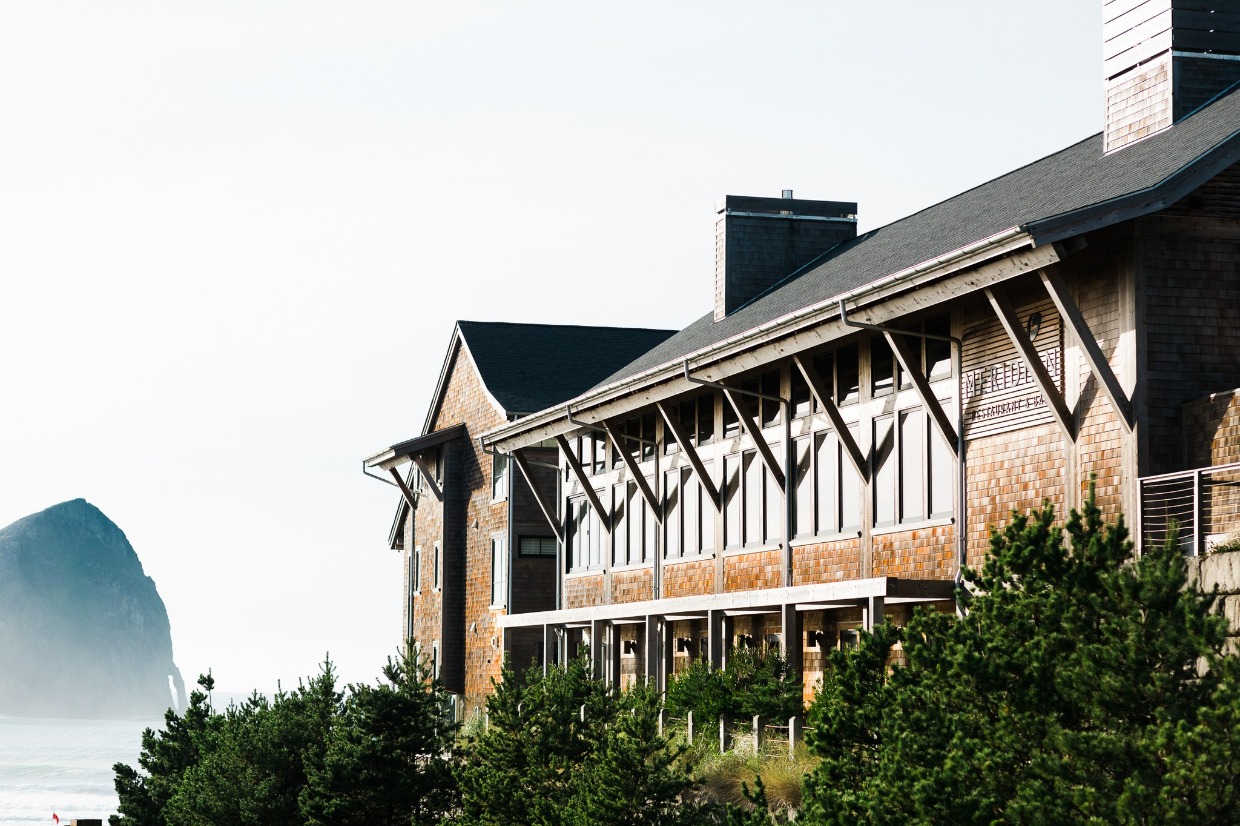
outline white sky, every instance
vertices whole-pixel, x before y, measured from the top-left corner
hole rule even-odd
[[[124,529],[169,608],[176,659],[188,682],[210,667],[225,692],[294,684],[330,653],[346,681],[372,681],[400,641],[400,559],[385,546],[397,492],[360,474],[361,457],[418,434],[456,318],[680,328],[709,310],[713,286],[713,202],[724,193],[857,201],[864,232],[1089,136],[1101,128],[1100,0],[1022,0],[606,3],[224,2],[0,2],[0,526],[69,498],[86,497]]]

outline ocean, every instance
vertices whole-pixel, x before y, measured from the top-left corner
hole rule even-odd
[[[0,716],[0,824],[53,823],[53,812],[67,826],[73,818],[102,818],[106,824],[108,815],[116,813],[117,801],[113,781],[113,763],[123,762],[136,767],[144,728],[161,728],[164,721],[43,719]]]

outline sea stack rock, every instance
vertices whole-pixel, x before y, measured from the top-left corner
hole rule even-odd
[[[169,677],[176,687],[178,706],[184,708],[184,684],[173,659],[168,615],[152,579],[146,576],[137,555],[120,528],[86,500],[76,499],[28,516],[0,530],[0,716],[111,718],[158,717],[172,704]]]

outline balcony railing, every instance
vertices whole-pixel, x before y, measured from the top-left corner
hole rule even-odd
[[[1240,532],[1240,463],[1236,463],[1142,478],[1140,482],[1140,541],[1145,548],[1164,543],[1172,529],[1176,530],[1176,544],[1189,556],[1203,555]]]

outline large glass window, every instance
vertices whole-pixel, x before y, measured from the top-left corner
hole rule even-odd
[[[925,513],[925,480],[922,473],[926,449],[925,415],[920,410],[905,412],[899,415],[900,435],[899,439],[900,467],[900,516],[902,522],[923,520]]]
[[[797,464],[796,475],[796,536],[831,535],[859,529],[861,517],[860,508],[860,479],[852,465],[843,454],[843,446],[835,433],[828,430],[815,433],[795,440],[794,447]]]
[[[875,449],[875,468],[873,489],[876,527],[918,522],[930,517],[938,518],[950,515],[953,508],[955,457],[921,408],[915,408],[890,416],[877,418],[874,423]]]
[[[873,424],[874,466],[873,494],[874,500],[874,524],[879,527],[894,525],[896,521],[896,491],[897,469],[895,444],[896,434],[891,416],[875,417]]]
[[[683,540],[681,492],[681,471],[675,470],[664,473],[664,558],[669,559],[679,558],[682,554]]]
[[[743,500],[741,494],[741,469],[742,463],[740,454],[734,454],[724,458],[724,487],[723,491],[725,516],[724,541],[726,547],[740,547],[743,543],[743,535],[741,527],[743,519]]]
[[[755,449],[725,457],[725,543],[727,547],[761,544],[778,540],[782,533],[782,495]]]
[[[612,486],[611,519],[612,565],[621,566],[628,564],[630,535],[628,523],[628,516],[629,504],[626,489],[626,483],[620,483]]]
[[[571,570],[587,570],[601,568],[603,556],[603,530],[598,515],[585,496],[580,496],[569,501],[567,530],[568,562]]]

